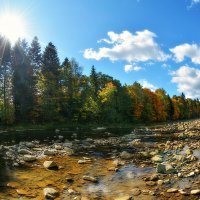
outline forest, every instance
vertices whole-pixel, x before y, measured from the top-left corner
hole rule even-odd
[[[194,99],[186,98],[183,93],[179,96],[170,97],[163,88],[152,91],[148,88],[144,88],[137,82],[133,81],[133,85],[122,85],[119,81],[108,75],[96,71],[95,67],[91,65],[91,73],[87,76],[82,73],[82,68],[75,59],[68,59],[67,56],[61,64],[57,50],[52,41],[47,45],[42,53],[40,42],[35,36],[30,44],[24,40],[19,40],[12,46],[6,38],[1,36],[0,39],[0,125],[9,125],[23,123],[49,123],[53,122],[64,123],[93,123],[98,124],[121,123],[156,122],[195,118],[200,117],[200,103],[198,99]]]

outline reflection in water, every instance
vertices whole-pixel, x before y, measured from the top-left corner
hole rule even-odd
[[[0,192],[2,192],[5,188],[7,182],[11,180],[12,176],[13,178],[12,172],[6,161],[2,158],[2,154],[0,154]]]
[[[130,164],[122,168],[116,173],[112,175],[103,177],[99,182],[98,184],[91,184],[87,185],[84,189],[85,193],[95,193],[104,196],[115,196],[119,194],[120,193],[127,193],[127,188],[131,188],[138,187],[140,183],[143,184],[140,178],[151,173],[155,172],[155,169],[150,167],[143,168],[139,168],[135,166]]]

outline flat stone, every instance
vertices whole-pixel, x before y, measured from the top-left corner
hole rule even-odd
[[[90,160],[78,160],[78,164],[87,164],[93,162]]]
[[[55,150],[44,150],[44,155],[53,156],[57,153],[56,152]]]
[[[171,188],[167,190],[167,193],[174,193],[178,192],[178,189],[174,188]]]
[[[23,158],[24,161],[28,162],[32,162],[36,160],[36,156],[30,155],[24,155]]]
[[[190,173],[185,176],[187,177],[194,177],[195,176],[195,172],[190,172]]]
[[[151,190],[144,189],[146,190],[142,190],[142,194],[145,195],[149,195],[150,191]]]
[[[182,189],[181,189],[177,191],[179,192],[179,193],[183,195],[187,195],[189,194]]]
[[[115,167],[111,167],[107,169],[109,170],[107,171],[113,171],[117,172],[119,169]]]
[[[7,182],[7,187],[14,188],[16,188],[20,186],[20,184],[16,182],[9,182],[8,184]]]
[[[131,200],[133,198],[131,196],[127,195],[124,196],[115,198],[114,200]]]
[[[18,152],[20,154],[32,154],[32,152],[26,149],[19,149]]]
[[[85,180],[96,183],[97,181],[97,179],[95,177],[91,176],[83,176],[83,180]]]
[[[191,194],[195,195],[200,194],[200,189],[194,189],[196,190],[191,190],[190,194]]]
[[[17,189],[16,192],[20,195],[28,195],[29,193],[29,192],[23,189]]]
[[[146,184],[148,186],[155,186],[156,184],[156,182],[152,181],[147,181]]]
[[[56,150],[61,150],[63,147],[60,145],[55,144],[57,145],[54,146]]]

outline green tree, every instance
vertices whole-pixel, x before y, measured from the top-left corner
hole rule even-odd
[[[30,63],[27,50],[28,50],[27,43],[24,41],[18,40],[15,45],[13,49],[12,62],[13,74],[12,78],[12,82],[13,88],[12,86],[13,99],[15,111],[15,118],[17,122],[21,122],[30,121],[32,120],[32,112],[34,108],[34,82],[33,69]]]
[[[42,67],[40,81],[40,87],[42,103],[42,117],[44,121],[59,120],[60,116],[60,98],[59,100],[60,94],[60,69],[59,71],[60,65],[57,50],[55,46],[50,42],[46,47],[43,54],[42,59]]]
[[[1,100],[0,109],[1,113],[0,117],[2,122],[5,124],[7,124],[12,123],[13,119],[13,110],[12,106],[13,106],[12,102],[11,83],[11,77],[12,73],[11,66],[11,45],[9,41],[4,37],[1,37],[0,35],[0,86],[1,84],[0,89]]]
[[[98,77],[98,73],[97,75],[96,70],[94,66],[93,65],[91,71],[90,75],[91,89],[92,94],[90,95],[93,95],[94,98],[97,99],[99,88]]]

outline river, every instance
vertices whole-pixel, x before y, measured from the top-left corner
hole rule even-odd
[[[187,193],[192,188],[186,187],[192,181],[198,181],[198,176],[190,178],[184,178],[177,180],[177,175],[159,175],[158,180],[147,181],[148,178],[156,174],[156,167],[157,163],[152,162],[151,158],[156,155],[161,155],[166,162],[174,152],[173,148],[166,154],[162,146],[170,143],[177,142],[183,146],[180,150],[176,150],[176,154],[180,154],[186,144],[190,146],[191,142],[187,142],[187,139],[177,137],[176,133],[183,133],[178,128],[178,124],[170,124],[132,128],[106,128],[100,127],[96,129],[80,129],[42,130],[31,130],[7,132],[0,133],[1,156],[0,161],[0,200],[21,199],[35,199],[40,200],[44,199],[43,189],[48,187],[56,189],[59,194],[56,200],[75,199],[104,199],[113,200],[118,198],[125,199],[154,199],[198,199],[200,195],[192,196],[186,196],[177,191],[174,193],[166,192],[166,190],[176,186],[179,189],[185,189]],[[43,163],[48,160],[54,161],[58,166],[58,170],[49,170],[44,168]],[[24,149],[37,159],[31,162],[24,161]],[[97,181],[95,183],[90,181],[84,180],[82,176],[88,176],[95,177]],[[159,185],[159,181],[163,180],[163,184]],[[198,148],[194,152],[198,155]],[[198,141],[195,137],[192,141]]]

